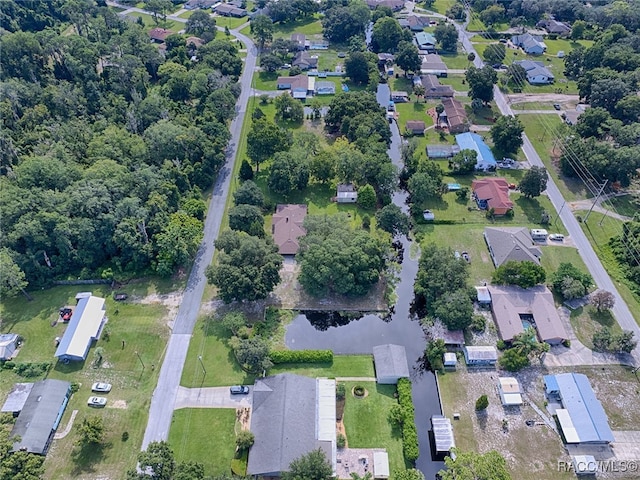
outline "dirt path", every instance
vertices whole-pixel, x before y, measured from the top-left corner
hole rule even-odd
[[[61,439],[67,436],[70,432],[74,422],[76,416],[78,412],[78,410],[73,410],[70,418],[65,428],[62,432],[56,432],[54,436],[54,439]]]
[[[519,94],[510,94],[506,96],[511,104],[517,103],[540,102],[572,103],[579,103],[579,95],[545,93],[537,94],[517,93]]]

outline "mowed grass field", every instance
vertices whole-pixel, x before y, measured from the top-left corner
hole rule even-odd
[[[3,300],[1,305],[2,333],[17,333],[24,337],[24,344],[14,362],[52,362],[53,366],[46,377],[79,383],[80,389],[71,398],[61,422],[59,432],[65,428],[74,410],[79,410],[70,433],[65,438],[54,441],[45,462],[46,479],[77,479],[98,473],[113,478],[122,478],[127,470],[134,467],[146,425],[152,391],[155,387],[159,370],[169,332],[166,308],[160,304],[141,304],[133,296],[140,297],[153,293],[166,292],[171,286],[162,282],[145,282],[123,288],[131,295],[128,301],[118,303],[112,300],[110,289],[105,285],[59,287],[31,292],[32,301],[27,301],[23,296]],[[76,292],[90,290],[96,295],[106,297],[106,313],[109,319],[101,339],[90,350],[86,361],[63,365],[54,358],[56,337],[62,337],[66,326],[62,324],[52,325],[57,319],[59,307],[75,304]],[[105,443],[102,448],[80,450],[75,446],[77,439],[77,427],[83,419],[92,416],[102,417],[106,427]],[[87,406],[92,383],[98,381],[108,382],[113,385],[106,408],[94,410]],[[0,376],[0,397],[5,398],[14,383],[39,380],[43,377],[26,378],[16,375],[13,371],[3,370]],[[103,349],[103,362],[95,368],[93,363],[97,346]],[[122,441],[123,432],[128,432],[128,440]]]

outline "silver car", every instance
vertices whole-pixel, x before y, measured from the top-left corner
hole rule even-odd
[[[91,407],[103,407],[105,406],[107,402],[107,398],[94,396],[89,398],[87,404]]]
[[[95,392],[107,393],[111,391],[112,385],[107,383],[101,382],[97,382],[92,385],[92,391]]]

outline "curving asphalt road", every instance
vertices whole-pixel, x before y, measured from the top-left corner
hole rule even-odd
[[[631,313],[626,303],[620,295],[616,287],[601,263],[594,250],[570,208],[565,208],[566,201],[552,177],[548,177],[546,193],[574,242],[594,281],[598,288],[611,292],[615,297],[615,303],[612,312],[622,328],[634,332],[636,339],[640,339],[640,328]],[[467,54],[473,52],[476,56],[473,64],[480,69],[484,64],[469,38],[465,30],[466,23],[462,25],[452,22],[458,31],[460,40]],[[525,133],[523,133],[523,150],[527,159],[532,166],[544,167],[544,164]],[[494,98],[500,111],[504,115],[514,115],[507,98],[498,87],[494,85]],[[636,347],[633,354],[636,365],[640,365],[640,347]]]

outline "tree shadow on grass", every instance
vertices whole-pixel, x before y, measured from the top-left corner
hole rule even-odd
[[[71,456],[74,466],[72,473],[73,477],[78,477],[83,474],[96,472],[95,466],[104,460],[106,452],[113,447],[113,443],[109,442],[104,444],[99,444],[77,445],[71,450]]]
[[[535,224],[539,224],[541,220],[544,209],[540,203],[536,198],[528,198],[521,195],[518,199],[515,200],[515,204],[521,209],[523,213],[527,218],[528,221]]]
[[[588,307],[587,312],[591,320],[597,323],[603,327],[609,327],[609,328],[614,326],[616,322],[611,312],[607,310],[608,311],[598,312],[594,307]]]

